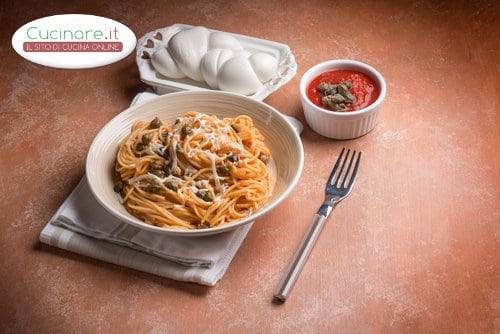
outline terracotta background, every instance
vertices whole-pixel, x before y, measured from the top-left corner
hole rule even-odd
[[[500,162],[499,75],[500,7],[498,2],[474,1],[315,2],[233,1],[228,2],[86,1],[84,6],[57,1],[0,2],[0,75],[0,332],[189,332],[254,332],[425,333],[491,333],[500,331],[498,249],[500,213]],[[297,77],[265,101],[285,113],[304,120],[298,96],[298,84],[302,73],[311,66],[326,59],[351,58],[371,63],[385,76],[389,88],[379,124],[373,132],[356,140],[340,142],[322,138],[306,127],[303,136],[306,158],[302,179],[290,198],[254,226],[222,281],[212,288],[177,282],[97,261],[39,244],[38,237],[40,230],[83,175],[85,155],[93,137],[106,122],[127,106],[134,95],[147,87],[139,83],[133,56],[105,68],[78,71],[49,69],[24,60],[11,49],[10,38],[19,26],[38,17],[63,13],[87,13],[109,17],[127,25],[140,37],[144,32],[179,22],[202,25],[287,43],[292,47],[299,65]],[[323,184],[342,145],[363,151],[365,156],[353,194],[334,211],[290,299],[282,307],[270,304],[272,293],[288,261],[322,199]]]

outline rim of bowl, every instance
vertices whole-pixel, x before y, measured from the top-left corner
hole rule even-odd
[[[330,115],[334,115],[342,117],[351,117],[367,113],[377,108],[383,101],[385,97],[387,89],[384,77],[372,66],[359,61],[347,59],[338,59],[334,60],[329,60],[317,64],[308,69],[303,75],[300,82],[300,94],[303,101],[318,111]],[[338,112],[319,107],[310,101],[306,93],[307,86],[311,80],[310,77],[323,73],[329,70],[342,69],[342,66],[350,66],[348,65],[360,67],[366,71],[366,74],[370,75],[375,80],[379,87],[380,91],[378,98],[373,103],[362,109],[349,112]],[[321,67],[326,67],[321,72],[317,69]]]
[[[142,229],[165,234],[190,237],[216,234],[237,228],[253,221],[269,212],[282,202],[291,192],[297,184],[302,173],[304,162],[304,152],[302,143],[299,134],[279,111],[273,107],[263,102],[235,93],[219,91],[182,91],[161,95],[154,99],[125,109],[110,120],[102,127],[94,138],[87,153],[85,169],[87,182],[94,197],[104,209],[116,217],[125,222]],[[92,179],[89,172],[91,170],[89,157],[91,152],[95,150],[97,139],[103,135],[111,124],[126,113],[133,113],[136,109],[145,107],[147,104],[156,102],[160,99],[167,99],[173,96],[180,96],[183,95],[222,95],[234,97],[240,99],[245,99],[268,109],[285,123],[288,129],[292,134],[295,144],[299,148],[298,166],[291,180],[284,191],[271,203],[266,204],[256,212],[242,219],[208,229],[175,229],[156,226],[148,224],[135,217],[132,218],[115,210],[110,206],[106,202],[98,193]]]

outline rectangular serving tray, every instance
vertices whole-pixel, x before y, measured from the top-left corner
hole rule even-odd
[[[193,27],[192,25],[180,24],[176,24],[163,28],[157,29],[146,34],[139,40],[136,49],[136,61],[139,71],[141,81],[151,86],[157,94],[164,94],[179,91],[213,90],[205,82],[198,82],[188,78],[178,79],[167,78],[155,71],[148,57],[161,47],[165,47],[171,37],[179,31],[188,29]],[[262,100],[291,80],[296,73],[297,69],[297,65],[295,58],[288,45],[271,41],[248,36],[224,32],[233,36],[240,42],[244,49],[252,53],[259,52],[265,52],[272,55],[278,59],[278,74],[267,82],[254,94],[248,97],[258,100]],[[212,32],[217,32],[217,30],[207,29]]]

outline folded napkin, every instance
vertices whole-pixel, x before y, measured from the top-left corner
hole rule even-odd
[[[176,280],[194,282],[205,285],[213,286],[224,274],[251,227],[251,223],[232,231],[207,237],[190,238],[169,236],[155,233],[137,228],[119,220],[106,211],[94,198],[89,188],[86,178],[84,176],[78,185],[64,202],[41,232],[40,237],[41,242],[87,256],[108,262]],[[157,96],[151,93],[141,93],[132,100],[132,105]]]

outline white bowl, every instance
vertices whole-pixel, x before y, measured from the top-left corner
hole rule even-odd
[[[381,105],[386,95],[386,84],[382,75],[372,67],[364,63],[351,60],[331,60],[316,65],[305,72],[300,82],[300,96],[306,120],[310,127],[316,132],[323,136],[336,139],[350,139],[359,137],[364,135],[373,129],[376,124]],[[348,112],[335,112],[320,107],[311,102],[307,96],[307,88],[310,82],[321,73],[335,69],[352,70],[358,71],[366,74],[372,78],[378,86],[380,94],[376,101],[365,108],[356,111]]]
[[[182,236],[201,236],[219,233],[233,229],[253,221],[273,208],[286,198],[297,183],[302,172],[304,156],[302,144],[298,134],[282,114],[272,107],[262,102],[240,95],[231,93],[214,91],[205,91],[201,92],[181,92],[164,95],[153,100],[127,109],[115,117],[98,133],[89,150],[86,163],[86,174],[91,191],[102,206],[115,216],[123,221],[139,228],[160,233]],[[274,185],[273,194],[264,207],[244,219],[213,228],[192,230],[166,228],[150,225],[131,215],[119,201],[119,197],[113,190],[113,182],[112,178],[115,159],[120,141],[129,134],[133,123],[137,120],[150,120],[157,116],[164,121],[171,122],[188,110],[217,115],[221,117],[234,117],[238,115],[245,114],[251,117],[258,128],[266,138],[266,143],[270,148],[275,167],[276,176]]]

